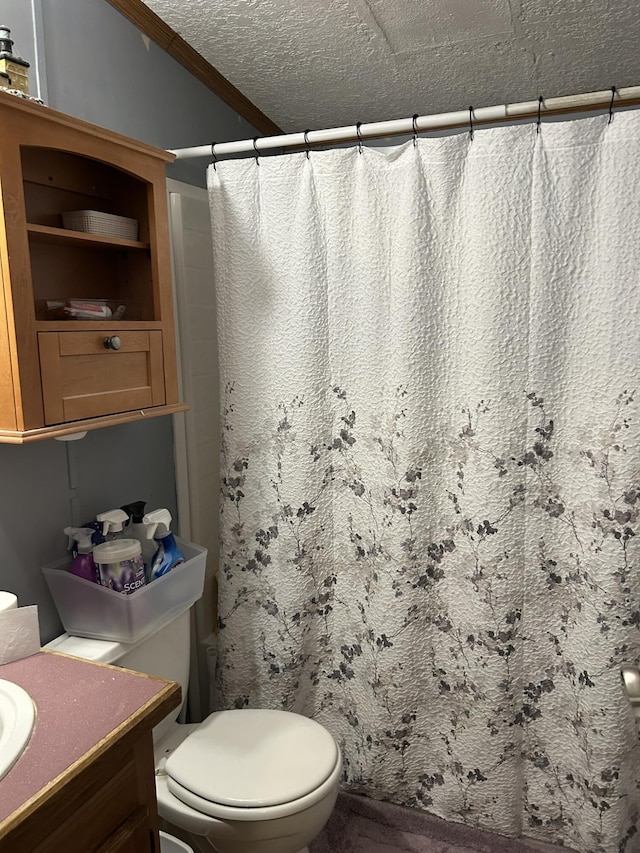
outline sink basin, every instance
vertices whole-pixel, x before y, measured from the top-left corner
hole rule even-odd
[[[36,716],[36,710],[34,704],[29,695],[23,688],[11,682],[0,679],[0,780],[6,775],[18,759],[27,745],[31,735]]]

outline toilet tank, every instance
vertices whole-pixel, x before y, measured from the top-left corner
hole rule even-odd
[[[137,672],[144,673],[180,683],[182,692],[182,701],[180,706],[173,711],[153,729],[154,742],[158,741],[172,725],[179,715],[186,700],[188,685],[190,662],[190,610],[186,610],[150,636],[133,645],[79,637],[64,634],[47,644],[45,648],[82,658],[123,667]]]

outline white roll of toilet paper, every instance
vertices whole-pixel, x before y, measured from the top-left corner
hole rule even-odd
[[[17,608],[17,596],[12,593],[4,591],[0,591],[0,612]]]

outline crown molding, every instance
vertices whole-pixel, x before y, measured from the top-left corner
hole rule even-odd
[[[106,0],[109,4],[115,8],[142,32],[204,84],[215,94],[264,135],[276,135],[284,132],[273,122],[170,27],[141,0]]]

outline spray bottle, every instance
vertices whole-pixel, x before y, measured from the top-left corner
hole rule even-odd
[[[92,553],[93,548],[92,539],[92,535],[94,531],[90,528],[82,528],[66,527],[63,532],[69,537],[68,549],[73,551],[73,560],[69,569],[71,573],[86,580],[96,583],[99,583],[98,571]]]
[[[158,546],[153,539],[153,530],[149,534],[149,528],[151,525],[144,523],[144,510],[146,505],[146,501],[136,501],[129,504],[121,506],[121,510],[125,512],[130,519],[124,530],[124,537],[131,539],[135,539],[140,542],[143,561],[146,570],[155,555]]]
[[[172,519],[171,515],[167,509],[157,509],[143,516],[143,523],[148,526],[147,533],[149,537],[153,536],[157,547],[155,554],[147,571],[147,583],[164,575],[177,565],[185,561],[184,556],[178,547],[173,534],[170,529]]]
[[[105,541],[109,541],[123,538],[123,524],[127,521],[128,515],[121,509],[115,509],[98,514],[95,518],[102,523],[102,531]]]

